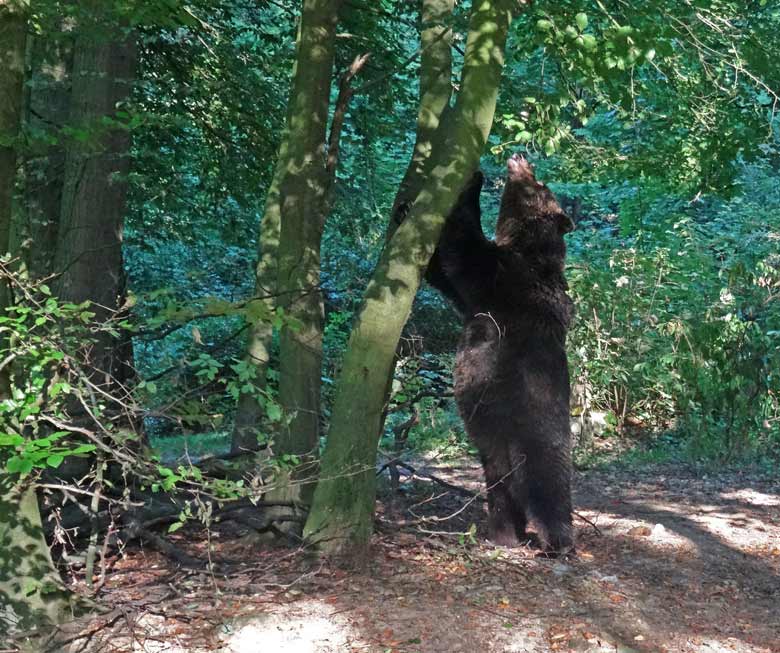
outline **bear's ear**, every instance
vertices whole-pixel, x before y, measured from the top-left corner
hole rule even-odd
[[[565,212],[561,211],[555,215],[558,226],[559,232],[563,234],[569,233],[575,229],[575,224],[571,219]]]

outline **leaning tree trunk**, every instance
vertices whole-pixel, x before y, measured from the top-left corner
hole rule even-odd
[[[55,267],[60,274],[55,290],[62,300],[77,303],[90,300],[97,324],[115,314],[122,304],[125,289],[122,244],[129,166],[130,135],[127,129],[113,125],[120,105],[129,99],[136,68],[136,47],[134,39],[97,0],[84,3],[85,15],[75,44],[70,105],[70,128],[85,138],[73,138],[67,145],[62,202]],[[109,384],[126,379],[129,371],[125,344],[101,329],[89,354],[88,364],[96,382]]]
[[[67,595],[54,568],[43,533],[37,500],[33,486],[22,488],[14,483],[15,478],[5,472],[6,456],[0,452],[0,634],[19,632],[60,622],[68,606]],[[9,236],[12,217],[11,203],[16,175],[16,146],[18,142],[23,86],[27,4],[16,0],[0,0],[0,82],[0,253],[5,254],[9,248]],[[8,288],[4,284],[0,290],[0,313],[4,313],[10,299]],[[0,398],[6,398],[9,386],[6,376],[0,385]],[[0,352],[6,347],[0,341]]]
[[[413,204],[433,163],[431,154],[436,148],[434,142],[436,138],[446,135],[446,129],[438,129],[451,109],[450,102],[452,95],[452,29],[450,25],[455,0],[423,0],[421,14],[421,46],[419,106],[416,130],[416,136],[411,158],[393,203],[386,235],[386,241],[390,240]],[[384,432],[388,403],[395,372],[395,362],[391,365],[386,385],[384,407],[379,425],[379,437]]]
[[[431,154],[434,150],[434,140],[439,132],[439,127],[449,106],[452,94],[452,31],[451,24],[455,0],[422,0],[421,29],[420,93],[415,142],[411,159],[394,200],[387,235],[389,241],[418,195],[431,163]]]
[[[476,169],[491,128],[504,58],[504,48],[515,0],[474,0],[463,69],[462,86],[451,120],[447,122],[448,138],[440,140],[442,151],[434,154],[435,163],[405,221],[399,227],[383,253],[364,296],[364,303],[352,331],[338,384],[326,449],[322,460],[320,477],[304,532],[305,536],[327,553],[360,555],[366,551],[372,529],[375,494],[375,469],[378,434],[387,382],[399,337],[407,319],[424,270],[434,250],[446,216],[469,175]]]

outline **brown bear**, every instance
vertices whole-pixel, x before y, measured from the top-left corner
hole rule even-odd
[[[536,179],[530,163],[516,154],[507,161],[508,175],[501,202],[495,241],[487,240],[482,230],[479,200],[483,179],[481,172],[475,173],[448,217],[437,248],[425,278],[453,302],[466,322],[458,345],[455,369],[455,398],[468,433],[481,453],[487,487],[489,515],[488,537],[499,545],[516,545],[526,537],[527,514],[531,513],[543,528],[547,552],[561,554],[574,552],[572,525],[569,384],[565,340],[573,309],[564,275],[565,235],[574,226],[549,189]]]

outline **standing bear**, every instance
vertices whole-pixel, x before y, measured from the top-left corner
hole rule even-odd
[[[525,538],[528,513],[532,514],[543,528],[547,552],[561,555],[574,551],[572,526],[569,382],[565,345],[566,333],[574,309],[564,276],[565,236],[574,226],[549,189],[535,178],[531,164],[516,154],[509,159],[507,180],[500,207],[495,241],[488,240],[482,231],[479,198],[484,176],[476,172],[449,215],[425,278],[455,304],[466,322],[457,348],[454,394],[468,433],[480,451],[487,486],[490,540],[499,545],[514,545]]]

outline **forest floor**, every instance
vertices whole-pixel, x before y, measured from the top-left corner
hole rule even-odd
[[[316,561],[304,551],[274,547],[228,524],[211,529],[212,559],[223,564],[220,573],[180,568],[156,552],[133,548],[114,561],[97,601],[111,610],[100,617],[82,621],[52,651],[111,651],[263,653],[331,653],[354,652],[409,653],[539,653],[551,651],[605,652],[780,653],[780,480],[745,470],[703,475],[685,467],[668,465],[618,470],[580,472],[576,479],[577,558],[566,560],[545,559],[534,548],[498,549],[484,541],[484,505],[428,480],[402,479],[401,491],[380,500],[371,558],[362,572],[349,571]],[[444,463],[416,460],[419,475],[430,474],[475,492],[481,488],[481,470],[474,460]],[[208,540],[184,529],[175,534],[178,544],[192,555],[207,558]],[[477,524],[476,537],[468,535],[472,524]]]

